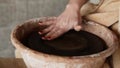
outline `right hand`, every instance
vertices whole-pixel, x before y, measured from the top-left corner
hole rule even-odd
[[[68,6],[63,13],[51,22],[47,21],[49,22],[39,23],[40,26],[48,25],[49,26],[45,29],[41,31],[38,32],[41,34],[47,34],[42,38],[46,40],[51,40],[56,38],[60,36],[66,32],[67,32],[72,29],[75,29],[76,31],[80,31],[82,27],[81,24],[81,19],[82,21],[81,16],[79,10],[78,10],[73,6]]]

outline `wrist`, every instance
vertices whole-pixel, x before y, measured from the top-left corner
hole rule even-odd
[[[77,9],[81,9],[81,7],[89,0],[70,0],[68,4],[68,5]]]
[[[79,5],[75,4],[68,4],[66,7],[66,9],[71,9],[76,11],[80,11],[80,7],[81,8]]]

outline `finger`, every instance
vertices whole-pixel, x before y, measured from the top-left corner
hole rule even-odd
[[[49,18],[44,18],[46,19],[42,22],[51,21],[52,21],[56,19],[56,17],[47,17]]]
[[[53,29],[49,32],[49,33],[44,36],[44,37],[48,39],[49,38],[59,29],[55,28]]]
[[[40,26],[43,26],[48,25],[46,26],[53,24],[55,22],[53,21],[46,21],[48,22],[39,23]]]
[[[43,21],[39,21],[39,24],[42,25],[43,23],[43,26],[46,22],[46,26],[48,22],[48,25],[54,21],[55,19],[56,21],[56,17],[48,17],[50,18],[45,18],[45,20]]]
[[[57,17],[50,17],[49,20],[53,20],[57,19]]]
[[[48,40],[52,40],[58,37],[64,33],[65,32],[57,31],[48,38],[46,39]]]
[[[49,26],[49,27],[44,29],[41,31],[39,31],[39,34],[43,34],[47,33],[52,30],[53,26]]]
[[[80,31],[82,27],[79,25],[78,25],[74,27],[75,32],[76,31]]]

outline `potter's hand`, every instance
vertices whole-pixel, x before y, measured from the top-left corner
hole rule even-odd
[[[80,26],[81,22],[81,17],[78,9],[77,11],[76,8],[73,6],[67,6],[64,12],[53,21],[51,22],[52,21],[49,22],[39,23],[40,27],[41,26],[47,25],[50,26],[45,29],[39,32],[41,34],[46,34],[43,38],[43,39],[50,40],[54,39],[58,37],[68,31],[72,29],[76,29],[74,30],[79,31],[81,28],[81,24]]]

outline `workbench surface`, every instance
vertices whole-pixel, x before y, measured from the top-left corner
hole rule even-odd
[[[0,58],[0,68],[27,68],[24,62],[21,58]]]

